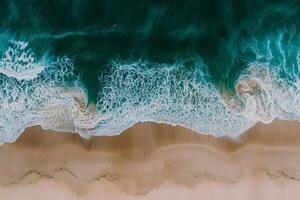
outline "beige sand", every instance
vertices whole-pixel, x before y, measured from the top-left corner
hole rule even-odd
[[[243,200],[251,199],[255,200],[266,199],[300,199],[300,123],[277,121],[269,125],[263,125],[259,124],[237,139],[219,138],[198,134],[184,128],[150,123],[139,124],[129,129],[119,136],[107,137],[94,137],[89,140],[84,140],[76,134],[58,133],[51,131],[44,131],[37,127],[29,128],[14,144],[5,144],[0,147],[0,199],[31,199],[61,200],[76,199],[104,200],[151,199],[173,200],[182,199],[218,199]]]

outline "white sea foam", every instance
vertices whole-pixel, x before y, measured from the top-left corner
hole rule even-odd
[[[224,135],[235,136],[252,126],[254,122],[228,109],[223,105],[222,100],[213,84],[207,81],[207,77],[203,74],[204,65],[200,61],[194,71],[187,72],[182,65],[176,66],[160,65],[143,62],[136,62],[131,64],[121,63],[113,63],[110,76],[102,77],[102,88],[97,108],[98,112],[106,117],[98,127],[96,134],[114,132],[119,132],[138,122],[150,121],[159,122],[184,126],[203,133],[212,134],[218,136]],[[153,65],[150,69],[148,65]]]
[[[236,84],[236,90],[237,96],[231,98],[231,105],[228,107],[250,119],[266,123],[270,123],[276,118],[291,120],[300,120],[300,81],[298,77],[290,81],[279,76],[279,71],[271,70],[269,65],[264,63],[252,63],[246,71],[241,75]]]
[[[101,121],[101,116],[96,116],[92,109],[87,109],[87,97],[85,89],[80,82],[78,77],[73,72],[73,64],[71,60],[66,57],[60,58],[54,61],[49,61],[46,67],[40,73],[34,74],[35,78],[23,78],[19,79],[19,74],[24,72],[29,73],[37,65],[35,59],[31,57],[31,50],[27,47],[27,43],[19,42],[14,42],[15,45],[9,46],[7,51],[5,51],[5,59],[0,60],[3,68],[13,72],[13,76],[9,76],[6,71],[0,70],[0,143],[7,142],[12,142],[17,139],[27,126],[28,127],[39,125],[46,129],[70,132],[76,132],[85,137],[91,136],[91,131]],[[15,68],[14,64],[18,65]]]
[[[200,132],[217,136],[225,135],[235,137],[259,121],[269,123],[275,118],[300,120],[300,83],[298,79],[289,82],[278,76],[278,72],[271,70],[267,63],[251,63],[247,70],[241,75],[236,84],[236,94],[220,93],[216,87],[205,73],[205,65],[200,61],[190,71],[181,63],[173,65],[159,64],[139,61],[135,62],[112,62],[109,72],[101,74],[99,78],[99,96],[96,105],[88,105],[87,93],[79,78],[73,72],[73,64],[71,60],[65,57],[46,63],[45,68],[36,74],[34,78],[20,79],[15,75],[21,72],[35,70],[38,62],[34,59],[23,59],[33,55],[25,42],[17,43],[16,48],[9,51],[18,53],[5,55],[1,62],[3,68],[14,71],[14,75],[10,76],[4,71],[0,71],[0,143],[14,141],[29,126],[40,125],[46,129],[52,129],[60,131],[76,132],[87,138],[93,135],[111,135],[118,134],[136,123],[149,121],[184,126]],[[17,63],[17,68],[12,64]]]
[[[79,92],[83,97],[85,94],[83,90],[75,85],[68,87],[64,79],[67,76],[73,76],[69,59],[63,58],[57,61],[52,63],[50,67],[34,79],[27,81],[19,81],[13,77],[8,77],[5,75],[0,75],[0,82],[1,86],[0,91],[0,142],[12,142],[21,134],[26,127],[37,125],[41,125],[42,127],[66,131],[75,131],[73,124],[73,116],[71,116],[73,110],[78,108],[78,103],[80,100],[76,99]],[[59,68],[55,66],[59,64]]]
[[[37,62],[33,54],[29,48],[28,49],[28,44],[27,42],[19,41],[11,41],[9,47],[8,47],[0,61],[0,73],[4,74],[9,77],[13,77],[17,79],[18,80],[28,80],[36,78],[38,74],[42,72],[44,70],[44,66],[40,63]]]

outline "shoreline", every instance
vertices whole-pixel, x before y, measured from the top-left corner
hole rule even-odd
[[[160,195],[174,199],[196,199],[200,196],[206,199],[220,199],[225,195],[227,199],[282,199],[289,193],[289,199],[300,199],[300,161],[299,157],[300,149],[300,122],[277,120],[270,124],[257,124],[238,138],[218,137],[203,135],[182,127],[163,124],[147,123],[137,124],[125,131],[121,135],[111,136],[95,136],[87,140],[74,133],[60,133],[53,131],[43,130],[39,127],[28,128],[14,143],[0,145],[0,199],[13,199],[16,195],[25,196],[21,199],[76,199],[157,199]],[[34,191],[43,191],[49,195],[42,198],[41,193]],[[177,197],[173,197],[175,192],[179,193]]]

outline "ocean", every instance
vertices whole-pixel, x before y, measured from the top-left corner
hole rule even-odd
[[[163,0],[157,1],[135,0],[1,0],[0,4],[0,143],[15,141],[26,127],[39,125],[46,129],[78,133],[83,137],[88,138],[93,135],[112,135],[119,134],[136,123],[149,121],[183,126],[202,133],[220,136],[236,137],[258,122],[269,123],[276,118],[288,120],[300,120],[300,76],[299,72],[300,60],[300,1],[294,0],[283,1],[277,0],[264,1],[260,0]]]

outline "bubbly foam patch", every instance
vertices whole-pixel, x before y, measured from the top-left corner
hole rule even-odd
[[[9,76],[5,70],[0,71],[0,143],[8,142],[12,142],[17,139],[20,134],[28,127],[39,125],[46,129],[69,132],[75,132],[84,137],[90,137],[95,129],[102,119],[101,116],[97,116],[92,106],[87,107],[88,100],[86,91],[79,78],[74,73],[73,61],[66,57],[58,58],[57,60],[48,62],[46,67],[39,73],[31,74],[33,78],[20,78],[19,74],[24,74],[24,68],[27,74],[32,70],[36,70],[35,66],[35,60],[32,56],[31,52],[26,43],[20,42],[15,42],[13,46],[10,46],[4,54],[5,59],[2,59],[2,63],[5,63],[4,69],[9,67],[14,72],[14,76]],[[15,68],[14,64],[18,65]]]
[[[276,118],[291,120],[300,120],[300,82],[299,78],[294,80],[287,80],[279,76],[278,71],[272,70],[268,64],[256,63],[252,63],[246,71],[241,75],[236,84],[236,96],[227,101],[230,108],[250,119],[266,123],[270,123]]]
[[[35,60],[32,56],[31,51],[27,46],[27,43],[19,42],[15,42],[13,46],[10,46],[4,54],[4,58],[0,62],[5,65],[1,67],[0,82],[0,143],[14,141],[23,132],[25,128],[36,125],[40,125],[44,128],[62,131],[76,132],[76,118],[79,112],[85,112],[86,102],[87,104],[86,92],[80,84],[79,79],[73,72],[73,64],[71,60],[65,57],[49,62],[44,70],[37,69],[35,65]],[[13,72],[13,77],[6,73],[6,68]],[[32,76],[25,79],[23,75],[28,73]],[[40,73],[31,74],[32,71]]]
[[[38,63],[34,56],[33,52],[28,48],[28,43],[20,41],[10,41],[9,45],[7,49],[2,57],[0,61],[0,73],[4,74],[9,77],[13,77],[17,79],[18,80],[28,80],[36,78],[38,74],[42,72],[44,70],[44,66],[40,63]]]
[[[104,118],[98,126],[96,134],[114,132],[119,132],[129,127],[138,122],[152,121],[184,126],[203,133],[212,134],[218,136],[224,135],[235,136],[252,126],[254,122],[232,111],[224,106],[222,100],[213,84],[207,81],[207,77],[203,74],[203,65],[200,61],[194,70],[188,71],[182,66],[175,66],[161,65],[144,62],[137,62],[130,64],[117,62],[112,65],[110,76],[105,76],[100,78],[102,87],[97,107],[98,113]]]

